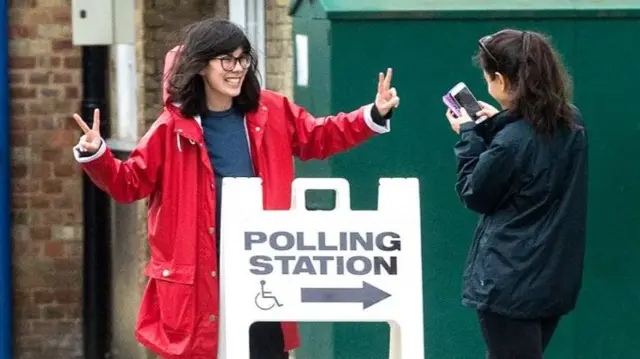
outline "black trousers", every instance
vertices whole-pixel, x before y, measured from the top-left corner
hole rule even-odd
[[[253,352],[250,356],[250,359],[289,359],[289,355],[288,352],[284,352],[284,353],[266,355],[254,355]]]
[[[274,322],[257,322],[252,324],[249,330],[250,348],[250,359],[289,359],[289,353],[284,351],[284,339],[280,323]]]
[[[536,320],[521,320],[509,318],[498,314],[487,311],[478,311],[479,322],[487,349],[486,356],[487,359],[542,359],[544,352],[548,345],[561,317],[553,317]]]

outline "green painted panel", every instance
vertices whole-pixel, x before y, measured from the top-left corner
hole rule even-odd
[[[398,0],[394,1],[382,0],[370,0],[366,1],[356,0],[320,0],[319,3],[326,11],[337,12],[376,11],[380,12],[397,11],[433,11],[464,10],[479,10],[483,11],[504,10],[563,10],[586,9],[610,9],[614,10],[633,9],[640,9],[640,3],[635,0],[615,0],[611,1],[593,0],[540,0],[536,1],[524,0],[489,0],[485,1],[471,0],[459,0],[455,1],[445,0]]]
[[[637,151],[640,135],[640,121],[637,113],[638,99],[633,94],[637,92],[640,81],[640,49],[632,44],[638,44],[637,36],[640,32],[640,23],[631,21],[602,22],[584,21],[577,24],[576,53],[581,54],[575,63],[574,70],[576,74],[576,97],[587,120],[591,145],[590,158],[589,232],[584,290],[580,302],[580,310],[576,316],[576,358],[638,358],[637,346],[640,341],[640,314],[636,308],[640,302],[640,289],[638,277],[638,254],[640,250],[640,211],[638,203],[635,199],[640,198],[640,168],[630,159]]]
[[[315,116],[319,116],[330,112],[331,106],[331,77],[326,75],[331,72],[329,41],[330,31],[330,21],[323,19],[314,19],[309,21],[294,22],[294,33],[307,35],[308,41],[308,64],[310,71],[308,80],[312,87],[295,87],[295,96],[297,101],[305,104],[305,109]],[[298,171],[303,171],[307,177],[331,177],[330,162],[318,161],[301,162],[296,160],[296,167]],[[309,209],[331,209],[334,203],[334,196],[323,193],[312,192],[308,194],[306,204]],[[297,65],[294,60],[294,74],[297,70]],[[294,50],[297,54],[296,42],[294,40]]]
[[[480,71],[472,65],[471,59],[479,37],[506,27],[525,28],[550,34],[574,77],[577,106],[581,108],[589,129],[591,145],[588,244],[584,288],[577,310],[563,320],[548,350],[547,359],[590,359],[635,358],[640,337],[640,313],[636,310],[640,297],[636,274],[637,255],[640,251],[640,212],[633,198],[640,198],[640,169],[630,160],[636,152],[640,128],[634,109],[637,102],[632,94],[640,80],[640,49],[634,46],[640,25],[637,20],[602,21],[582,19],[531,21],[518,20],[356,21],[335,21],[328,23],[322,32],[304,28],[303,19],[295,18],[294,31],[322,37],[313,53],[324,59],[310,69],[310,88],[295,88],[296,102],[312,108],[319,115],[352,109],[374,99],[377,72],[394,66],[394,82],[402,100],[392,122],[392,132],[368,142],[350,152],[338,155],[327,161],[312,161],[303,165],[331,169],[324,172],[297,166],[297,176],[332,175],[350,180],[353,209],[370,209],[376,206],[378,177],[416,176],[421,180],[425,338],[427,359],[470,359],[483,357],[483,346],[474,312],[460,305],[462,268],[475,223],[475,216],[462,207],[454,193],[455,167],[452,146],[456,139],[445,119],[441,95],[458,81],[465,81],[481,99],[489,99]],[[382,324],[323,324],[302,325],[303,348],[298,352],[297,359],[387,359],[388,327]]]
[[[540,0],[536,1],[526,0],[490,0],[486,1],[470,0],[397,0],[393,1],[385,0],[292,0],[289,12],[301,17],[325,17],[335,19],[375,18],[426,18],[482,16],[491,18],[500,17],[541,17],[565,17],[581,16],[614,17],[637,16],[640,12],[640,0]]]

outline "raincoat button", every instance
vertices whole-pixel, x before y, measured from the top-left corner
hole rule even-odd
[[[261,131],[261,128],[258,126],[256,126],[255,129],[255,131],[259,131],[257,132]]]
[[[215,271],[211,271],[211,277],[215,278],[217,276],[217,272]]]
[[[211,315],[210,314],[209,319],[210,322],[214,322],[216,320],[216,316],[215,315]]]
[[[210,227],[208,230],[209,234],[214,234],[215,230],[213,227]]]
[[[162,276],[164,277],[168,277],[170,273],[171,272],[167,269],[166,269],[162,271]]]

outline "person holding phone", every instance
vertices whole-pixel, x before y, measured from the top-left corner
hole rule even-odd
[[[475,124],[463,108],[458,118],[447,110],[446,117],[459,138],[454,147],[457,164],[456,191],[464,206],[480,215],[464,271],[462,305],[476,309],[487,352],[487,359],[541,359],[561,318],[574,309],[581,288],[586,237],[588,144],[586,130],[577,109],[571,102],[570,80],[557,54],[545,37],[536,32],[507,29],[479,39],[477,59],[483,71],[490,95],[500,104],[501,111],[482,101],[478,115],[488,117],[481,127]]]
[[[373,102],[351,112],[316,118],[281,94],[261,89],[258,81],[256,57],[247,37],[239,27],[228,21],[207,19],[188,26],[184,41],[167,54],[165,68],[169,75],[165,82],[165,103],[161,114],[125,161],[116,159],[99,133],[99,113],[96,109],[91,127],[76,113],[73,117],[84,133],[72,153],[95,184],[119,202],[126,203],[149,198],[148,227],[151,256],[144,273],[150,278],[144,293],[134,334],[140,342],[164,358],[179,359],[214,359],[218,353],[219,279],[221,183],[224,177],[260,177],[263,182],[263,203],[267,210],[290,210],[292,181],[294,177],[293,156],[302,160],[321,159],[348,150],[378,134],[388,132],[391,112],[399,103],[397,92],[391,86],[392,70],[379,74],[377,91]],[[255,323],[250,330],[250,359],[288,359],[288,352],[300,345],[296,323]],[[233,273],[224,273],[229,277],[233,280]]]

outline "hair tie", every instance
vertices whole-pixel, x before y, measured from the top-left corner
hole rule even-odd
[[[526,60],[528,51],[530,46],[531,38],[532,34],[531,33],[527,31],[523,31],[522,34],[522,58],[524,62]]]

